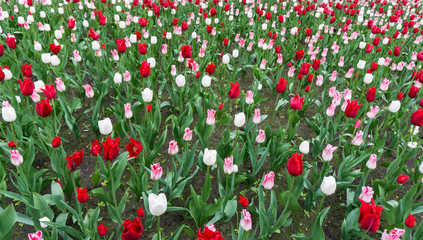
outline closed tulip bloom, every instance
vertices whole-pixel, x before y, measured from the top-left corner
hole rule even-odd
[[[301,99],[299,94],[298,94],[296,95],[291,99],[290,104],[291,109],[298,110],[300,110],[302,107],[304,103],[304,99],[306,98],[302,97]]]
[[[274,178],[275,176],[273,171],[270,171],[269,173],[265,175],[263,180],[262,185],[265,189],[270,190],[273,188],[274,184]]]
[[[366,64],[366,62],[362,60],[358,60],[360,61],[357,63],[357,68],[360,69],[364,69],[364,68]]]
[[[53,109],[52,108],[52,107],[48,101],[48,99],[44,99],[40,100],[36,105],[36,112],[39,116],[44,117],[48,117],[51,113]]]
[[[183,139],[185,141],[191,141],[192,139],[193,130],[189,130],[191,129],[187,127],[186,129],[185,127]]]
[[[240,226],[246,231],[248,231],[252,229],[252,225],[251,214],[245,209],[243,209],[242,213],[243,217],[240,222]]]
[[[336,107],[336,104],[332,103],[327,109],[326,111],[326,115],[330,117],[332,117],[334,115]]]
[[[346,100],[347,104],[345,111],[345,115],[350,118],[355,118],[357,114],[359,109],[363,104],[358,104],[357,101],[354,101]]]
[[[108,137],[105,142],[101,143],[103,147],[103,156],[105,161],[113,161],[118,155],[120,150],[119,147],[119,138],[113,139],[108,136]],[[132,151],[129,152],[130,157],[133,157],[134,154],[131,154]],[[132,137],[131,140],[132,141],[133,141]]]
[[[20,154],[18,150],[10,150],[10,156],[11,154],[10,160],[13,165],[18,166],[22,164],[23,162],[23,158],[21,154]]]
[[[374,192],[372,188],[372,187],[367,186],[363,186],[362,189],[362,191],[359,197],[359,199],[361,199],[366,202],[369,203],[373,197]]]
[[[206,87],[210,87],[211,83],[211,77],[207,75],[204,75],[202,79],[202,86],[206,88]]]
[[[41,228],[46,228],[48,225],[43,222],[50,222],[50,219],[47,217],[43,217],[39,219],[39,221]]]
[[[302,174],[303,172],[303,163],[302,154],[294,153],[290,159],[288,160],[287,167],[288,173],[292,176],[298,176]]]
[[[61,144],[61,140],[60,136],[55,137],[52,141],[52,147],[54,148],[58,148]]]
[[[367,114],[367,118],[368,117],[371,119],[375,118],[375,117],[379,111],[379,107],[377,106],[371,106],[369,112],[367,112],[366,116]]]
[[[282,78],[280,78],[279,81],[276,86],[276,91],[281,94],[285,92],[288,81],[286,79]]]
[[[186,82],[185,78],[186,77],[182,75],[178,75],[175,80],[176,85],[179,87],[184,87]]]
[[[149,76],[151,71],[150,63],[146,62],[148,61],[144,61],[141,63],[140,70],[140,75],[145,78]]]
[[[42,235],[42,231],[38,231],[35,233],[29,233],[28,235],[28,239],[31,240],[43,240]]]
[[[363,131],[358,131],[360,132],[357,132],[353,140],[352,139],[352,144],[356,146],[357,146],[361,145],[363,141],[362,137],[363,135]]]
[[[299,148],[300,152],[304,154],[308,154],[309,153],[310,143],[308,141],[304,141],[300,144]]]
[[[77,198],[78,202],[83,203],[87,202],[89,199],[89,197],[86,191],[88,187],[84,188],[80,187],[82,188],[76,188],[77,192]]]
[[[32,68],[32,65],[31,65],[26,64],[22,65],[21,71],[23,76],[26,78],[28,78],[32,77],[33,73],[32,70],[31,66]]]
[[[173,140],[169,142],[168,154],[174,155],[177,154],[179,149],[176,141],[174,140]]]
[[[230,56],[227,54],[225,54],[222,58],[222,62],[225,64],[229,64],[230,60]]]
[[[133,112],[132,112],[130,103],[128,103],[124,105],[125,117],[125,118],[129,119],[132,118],[133,114]]]
[[[389,80],[385,78],[384,80],[383,78],[381,85],[380,84],[380,89],[381,91],[385,91],[388,90],[389,86],[392,81],[389,81]]]
[[[161,178],[163,173],[163,171],[161,167],[160,168],[160,163],[155,163],[157,164],[152,164],[150,165],[151,173],[151,179],[153,180],[157,180]]]
[[[259,124],[261,122],[260,109],[255,109],[254,114],[254,116],[252,122],[255,124]]]
[[[100,133],[104,135],[108,135],[112,132],[113,128],[113,126],[110,118],[106,118],[102,120],[100,120],[98,121],[98,125]]]
[[[230,82],[231,86],[230,89],[228,93],[228,97],[234,99],[238,97],[240,93],[240,90],[239,83],[237,82],[234,83]]]
[[[397,182],[400,184],[404,184],[406,181],[410,179],[408,176],[403,174],[404,175],[400,175],[397,179]]]
[[[89,84],[85,84],[87,85],[84,85],[85,94],[87,98],[93,98],[94,96],[94,92],[93,90]]]
[[[259,143],[263,143],[265,140],[265,136],[266,138],[264,130],[260,129],[259,132],[258,136],[256,138],[256,142]]]
[[[101,236],[105,236],[106,235],[108,231],[107,227],[102,224],[104,223],[101,223],[101,224],[97,226],[97,230],[99,235]]]
[[[161,193],[157,195],[153,193],[150,193],[148,197],[149,208],[150,212],[153,216],[159,216],[165,213],[167,209],[167,199],[165,194]]]
[[[419,127],[423,125],[423,109],[419,108],[418,110],[414,112],[411,116],[411,123],[414,125]]]
[[[366,99],[369,103],[374,101],[376,97],[376,88],[374,87],[370,88],[369,88],[368,92],[366,94]]]
[[[418,89],[414,84],[410,89],[408,95],[410,98],[416,98],[417,95],[419,91],[419,87]]]
[[[33,92],[35,88],[35,86],[31,79],[30,78],[26,78],[22,83],[22,81],[18,79],[17,81],[19,82],[20,86],[21,92],[24,96],[28,96],[32,95]]]
[[[3,120],[7,122],[11,122],[15,121],[17,117],[15,109],[12,107],[8,101],[3,101],[2,104],[2,116]]]
[[[364,77],[364,80],[363,80],[365,84],[369,84],[372,83],[374,76],[370,73],[366,73]]]
[[[66,87],[64,83],[61,79],[62,78],[56,78],[55,83],[56,83],[56,87],[57,91],[62,92],[64,92],[66,89]]]
[[[373,170],[376,168],[377,156],[376,154],[371,154],[368,161],[366,163],[366,167]]]
[[[227,174],[232,174],[234,171],[233,156],[229,157],[224,159],[224,173]]]
[[[206,124],[209,125],[213,125],[215,122],[215,115],[216,111],[212,109],[208,109],[207,111],[207,115]]]
[[[115,72],[114,77],[113,79],[115,84],[118,84],[122,83],[122,75],[120,73],[116,73]]]
[[[237,114],[236,114],[234,118],[234,125],[239,128],[244,126],[245,122],[245,118],[246,118],[244,113],[242,112]]]
[[[131,75],[129,71],[125,71],[123,75],[124,80],[125,82],[129,82],[131,79]]]
[[[142,98],[144,102],[148,103],[152,101],[153,95],[153,91],[149,88],[145,88],[142,92]]]
[[[409,228],[414,228],[416,219],[412,214],[411,216],[411,212],[408,217],[407,217],[405,221],[405,225]]]
[[[217,156],[217,151],[215,150],[210,150],[207,148],[204,149],[203,160],[204,164],[208,166],[213,166],[215,164]]]
[[[247,104],[252,104],[254,100],[253,99],[254,94],[253,93],[251,90],[248,90],[247,93],[245,100]]]
[[[49,99],[53,99],[55,98],[57,93],[56,94],[56,90],[52,84],[48,85],[43,85],[45,86],[41,89],[44,93],[45,97]]]
[[[125,43],[125,40],[124,39],[120,39],[120,38],[116,40],[117,50],[119,53],[123,53],[125,52],[127,47]]]
[[[398,112],[401,106],[401,102],[399,100],[395,100],[391,102],[388,108],[389,111],[393,113],[394,113]]]
[[[181,51],[183,58],[191,58],[192,56],[192,47],[189,45],[184,45],[181,47]]]
[[[324,149],[322,153],[322,157],[324,161],[330,161],[333,157],[333,155],[334,151],[338,148],[335,146],[330,145],[332,144],[328,144],[326,148]]]
[[[327,176],[329,177],[324,177],[324,178],[321,184],[320,188],[322,192],[326,195],[331,195],[335,192],[336,188],[336,179],[332,176]]]
[[[381,240],[400,240],[400,238],[405,232],[405,230],[401,229],[393,228],[388,235],[386,228],[384,231],[382,235],[382,236]]]

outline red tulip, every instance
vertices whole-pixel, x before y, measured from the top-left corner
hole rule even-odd
[[[141,238],[143,231],[143,227],[141,223],[141,219],[137,217],[135,217],[134,220],[127,219],[123,222],[124,230],[123,228],[121,239],[124,240],[137,240]]]
[[[411,116],[411,123],[416,126],[420,126],[419,127],[423,125],[423,109],[421,108],[418,109],[418,110],[414,112]]]
[[[130,143],[125,146],[129,154],[129,158],[132,157],[136,158],[138,155],[143,149],[141,143],[138,141],[137,141],[131,137],[130,138]]]
[[[190,58],[192,57],[192,53],[191,51],[192,47],[189,45],[183,45],[181,48],[181,52],[183,57],[186,58]]]
[[[409,177],[406,175],[401,175],[397,178],[397,182],[400,184],[401,184],[405,183],[408,179],[409,181]]]
[[[0,44],[0,57],[4,55],[4,48],[3,44]]]
[[[68,24],[67,24],[69,29],[71,29],[75,28],[75,26],[76,20],[72,18],[68,19]]]
[[[86,191],[88,187],[84,188],[80,187],[82,188],[76,188],[77,192],[77,198],[78,202],[83,203],[87,202],[89,199],[89,197]]]
[[[415,224],[416,219],[415,217],[411,215],[411,212],[408,217],[407,217],[405,221],[405,225],[409,228],[413,228]]]
[[[417,60],[419,61],[423,61],[423,50],[419,52],[418,52],[417,56]],[[1,55],[1,49],[0,51],[0,57]]]
[[[313,59],[313,67],[312,65],[313,69],[317,71],[320,67],[321,60],[319,59]]]
[[[145,214],[142,207],[140,207],[137,211],[137,213],[138,217],[142,218],[143,216],[144,218]]]
[[[305,53],[303,49],[302,49],[298,51],[297,50],[295,57],[296,60],[302,59],[303,58]]]
[[[399,56],[401,53],[401,46],[397,46],[399,47],[394,47],[394,54],[395,56]]]
[[[145,78],[149,76],[150,74],[151,69],[150,68],[150,63],[146,62],[148,61],[143,61],[140,68],[140,72],[141,76]]]
[[[311,64],[304,62],[301,67],[300,72],[300,74],[305,75],[306,75],[310,72],[309,71]],[[313,68],[314,66],[314,61],[313,63]]]
[[[418,89],[414,84],[410,89],[408,95],[410,98],[416,98],[417,95],[419,91],[419,87]]]
[[[67,167],[72,173],[76,168],[76,167],[80,165],[83,159],[83,154],[84,150],[83,149],[80,151],[78,151],[67,157],[64,158],[67,160]]]
[[[56,90],[53,85],[54,84],[49,84],[51,85],[45,85],[43,89],[41,89],[44,93],[47,99],[54,99],[56,96]]]
[[[229,40],[228,39],[224,39],[223,41],[223,45],[226,46],[228,45]]]
[[[50,105],[48,101],[50,99],[41,99],[36,105],[36,112],[39,116],[43,117],[47,117],[51,114],[52,110],[52,106]]]
[[[99,142],[99,140],[95,139],[97,140],[94,140],[93,144],[92,142],[90,153],[95,156],[98,156],[96,155],[100,154],[101,150],[101,146]]]
[[[363,104],[358,104],[357,101],[354,101],[346,100],[347,102],[347,106],[345,110],[345,115],[349,118],[355,118],[357,114],[359,109],[362,105]]]
[[[281,52],[281,46],[276,46],[275,49],[275,53],[278,54]]]
[[[234,99],[238,97],[240,93],[240,90],[239,83],[237,82],[234,83],[230,82],[231,86],[229,91],[228,94],[229,98],[230,98]]]
[[[376,88],[374,87],[370,88],[369,88],[368,92],[366,94],[366,99],[369,103],[374,101],[376,97]]]
[[[286,79],[282,78],[280,78],[279,81],[276,86],[276,90],[277,92],[282,94],[283,93],[285,92],[288,81]]]
[[[61,48],[61,45],[57,45],[53,43],[54,44],[50,44],[49,47],[50,51],[54,54],[56,55],[60,52]]]
[[[290,159],[288,160],[287,167],[288,173],[292,176],[298,176],[302,174],[303,172],[303,160],[302,158],[303,154],[300,154],[294,153]]]
[[[211,63],[210,64],[209,63],[205,69],[205,71],[209,74],[207,75],[212,75],[214,72],[216,67],[217,66],[212,63]]]
[[[146,27],[146,26],[149,21],[150,20],[146,20],[145,18],[141,18],[138,20],[138,24],[139,23],[141,27]]]
[[[107,227],[103,225],[103,223],[100,224],[102,225],[98,225],[97,228],[98,233],[100,236],[104,236],[106,235],[108,231]]]
[[[301,99],[299,94],[298,94],[296,95],[291,99],[290,104],[291,109],[298,110],[300,110],[302,107],[304,103],[304,99],[306,98],[302,97]]]
[[[147,52],[147,44],[145,43],[139,43],[138,45],[138,49],[140,54],[145,55]]]
[[[58,148],[61,144],[61,140],[60,136],[55,137],[52,141],[52,147],[54,148]]]
[[[110,138],[110,135],[104,143],[102,143],[103,149],[103,155],[105,160],[108,161],[112,161],[116,158],[119,153],[119,138],[113,139]]]
[[[96,31],[93,30],[93,28],[90,28],[88,35],[92,40],[98,40],[100,36],[99,35]]]
[[[220,233],[212,226],[208,225],[210,226],[204,226],[204,228],[203,232],[201,232],[201,228],[198,230],[197,235],[197,240],[224,240],[224,239]]]
[[[188,29],[188,25],[187,22],[182,22],[181,25],[182,30],[185,31]]]
[[[360,211],[359,220],[358,222],[362,229],[367,230],[371,232],[375,232],[378,230],[380,223],[380,219],[381,213],[384,208],[380,206],[376,206],[373,199],[371,199],[371,204],[367,203],[361,199],[359,199],[361,203]]]
[[[398,92],[397,98],[398,100],[402,100],[403,96],[403,94],[401,91],[399,94]]]
[[[240,200],[239,201],[244,208],[248,207],[249,203],[248,198],[244,197],[245,196],[240,196]]]
[[[16,42],[16,38],[14,37],[9,37],[9,35],[6,39],[6,43],[10,49],[16,49],[17,45]]]
[[[423,97],[419,102],[419,106],[422,107],[423,107]]]
[[[124,39],[120,39],[120,38],[116,40],[117,47],[117,51],[120,53],[124,53],[126,50],[126,44]]]
[[[23,82],[20,80],[19,79],[17,80],[20,84],[21,93],[25,96],[31,96],[35,89],[34,84],[30,78],[25,78]]]
[[[24,77],[28,78],[32,77],[33,74],[31,66],[32,68],[32,65],[30,65],[24,64],[24,66],[23,64],[21,70]]]

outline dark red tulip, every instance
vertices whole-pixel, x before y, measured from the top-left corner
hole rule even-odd
[[[298,176],[302,174],[303,172],[303,162],[302,155],[304,154],[300,154],[294,153],[290,159],[288,160],[287,167],[288,173],[292,176]]]
[[[238,97],[240,93],[240,87],[238,82],[233,83],[231,82],[230,81],[231,86],[229,91],[228,93],[228,97],[234,99]]]
[[[357,114],[359,109],[362,105],[363,104],[358,104],[357,101],[354,101],[346,100],[347,102],[347,106],[345,110],[345,115],[349,118],[355,118]]]

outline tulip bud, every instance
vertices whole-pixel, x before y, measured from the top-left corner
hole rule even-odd
[[[245,123],[245,115],[242,111],[241,113],[236,114],[234,120],[234,125],[239,128],[243,126]]]
[[[184,87],[186,82],[185,80],[185,76],[184,76],[180,74],[180,75],[177,76],[175,80],[177,86],[180,87]]]
[[[142,93],[142,97],[144,102],[148,103],[152,101],[153,95],[153,91],[151,89],[147,88],[143,90]]]
[[[98,121],[98,125],[100,133],[104,135],[108,135],[112,132],[113,128],[113,126],[110,118],[105,118],[105,119]]]
[[[211,77],[207,75],[204,75],[202,79],[202,85],[204,88],[209,87],[210,87],[211,83]]]
[[[300,152],[305,153],[303,154],[308,154],[309,152],[310,145],[308,141],[304,141],[300,144],[299,148]]]
[[[165,195],[166,194],[160,193],[159,195],[153,194],[155,193],[150,193],[148,197],[149,207],[150,213],[155,216],[159,216],[165,213],[167,209],[167,199]]]
[[[336,179],[332,176],[328,176],[330,177],[324,177],[324,178],[321,184],[320,188],[322,192],[326,195],[331,195],[335,192],[336,188]]]
[[[389,106],[388,110],[393,113],[394,113],[398,112],[401,106],[401,102],[397,100],[394,100],[394,102],[393,100]]]
[[[217,151],[215,150],[210,150],[207,148],[204,149],[203,160],[204,164],[208,166],[213,166],[215,164],[217,155]]]

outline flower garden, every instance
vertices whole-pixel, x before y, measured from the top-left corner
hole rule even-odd
[[[423,240],[423,162],[422,155],[423,95],[420,91],[423,81],[423,4],[421,0],[292,0],[187,0],[0,0],[0,99],[2,103],[0,125],[0,239],[112,239],[133,240],[142,239],[167,240],[186,239],[209,240],[297,239],[304,240],[343,239]]]

